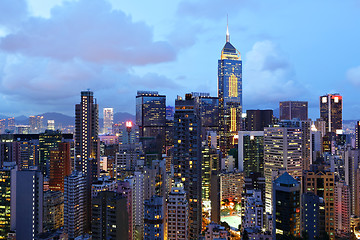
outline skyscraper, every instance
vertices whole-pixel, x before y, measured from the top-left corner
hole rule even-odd
[[[143,142],[145,152],[149,151],[154,150],[161,154],[163,145],[165,144],[165,138],[166,116],[166,95],[160,95],[155,91],[138,91],[136,98],[136,123],[139,128],[140,141]]]
[[[265,128],[264,133],[264,172],[266,184],[265,191],[265,200],[266,212],[271,213],[273,201],[272,196],[272,181],[277,171],[284,169],[294,177],[302,177],[302,171],[302,131],[299,122],[282,122],[283,125],[279,125],[272,127]]]
[[[103,111],[103,121],[104,133],[110,133],[112,132],[113,118],[113,108],[104,108]]]
[[[16,220],[16,239],[22,240],[29,239],[34,239],[34,236],[43,231],[43,177],[42,173],[34,168],[30,170],[17,171],[16,182],[16,211],[17,215]]]
[[[188,202],[186,197],[186,193],[184,190],[183,184],[177,182],[171,189],[171,191],[168,196],[167,203],[167,208],[168,230],[168,234],[167,232],[168,239],[181,240],[185,240],[189,239],[188,236],[189,232],[188,211]]]
[[[244,171],[245,177],[249,176],[251,172],[257,172],[264,176],[264,131],[239,131],[238,148],[239,157],[237,169],[241,171]]]
[[[273,236],[278,235],[286,235],[288,234],[296,236],[300,236],[300,227],[301,223],[300,216],[300,183],[292,177],[289,173],[285,172],[273,182],[273,203],[274,201],[273,210],[273,219],[274,223]]]
[[[185,99],[177,99],[175,102],[174,129],[174,144],[173,153],[174,175],[175,180],[183,183],[185,191],[186,191],[189,204],[189,215],[190,239],[194,239],[197,238],[200,231],[202,222],[201,217],[202,212],[201,185],[201,154],[200,119],[195,108],[195,100],[191,94],[186,94]]]
[[[269,127],[269,125],[273,124],[273,110],[247,110],[246,113],[246,121],[245,123],[247,132],[248,131],[263,131],[265,127]]]
[[[74,171],[70,176],[66,176],[64,180],[64,226],[65,230],[68,235],[69,239],[73,239],[84,234],[86,231],[86,178],[81,172]]]
[[[242,64],[240,52],[230,43],[230,36],[228,30],[227,30],[225,46],[223,48],[221,54],[221,58],[218,62],[218,93],[220,113],[219,121],[220,145],[222,152],[226,154],[229,149],[231,148],[233,136],[241,129],[242,105]]]
[[[280,119],[281,120],[290,120],[295,119],[304,120],[308,120],[308,102],[304,101],[284,101],[279,103]]]
[[[87,168],[88,165],[87,162],[89,158],[96,159],[98,163],[100,158],[99,153],[99,146],[98,133],[99,129],[98,116],[98,105],[95,100],[93,96],[93,92],[88,90],[89,91],[81,91],[81,103],[75,105],[75,152],[77,163],[77,169],[82,172],[86,174],[88,169]]]
[[[339,95],[341,94],[336,93],[334,94],[328,94],[320,97],[320,116],[325,122],[326,132],[341,133],[342,131],[342,96]]]

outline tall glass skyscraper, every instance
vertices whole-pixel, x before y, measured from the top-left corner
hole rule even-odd
[[[232,143],[233,137],[241,128],[242,102],[242,64],[240,52],[230,43],[230,37],[227,29],[226,39],[226,43],[221,52],[221,58],[218,62],[218,92],[220,112],[220,127],[219,131],[220,135],[220,148],[224,154],[230,147]]]

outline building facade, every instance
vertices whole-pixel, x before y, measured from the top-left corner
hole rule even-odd
[[[342,131],[342,96],[339,94],[326,94],[328,95],[320,96],[320,118],[325,121],[325,126],[326,132],[341,133]]]

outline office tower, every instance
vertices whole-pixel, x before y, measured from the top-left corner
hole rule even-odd
[[[242,228],[257,228],[262,229],[264,224],[263,222],[263,218],[264,206],[261,197],[262,195],[261,190],[253,190],[250,192],[252,192],[251,196],[246,197],[245,200],[245,212],[242,224]]]
[[[57,149],[51,150],[50,153],[50,161],[49,184],[49,189],[53,191],[59,191],[64,192],[64,178],[69,175],[71,174],[71,164],[70,147],[70,143],[62,142],[63,143],[59,143]]]
[[[259,173],[264,176],[264,131],[239,131],[238,136],[238,153],[239,157],[238,162],[238,167],[239,171],[244,171],[245,177],[249,176],[251,172],[255,173]]]
[[[201,187],[201,153],[200,120],[195,108],[195,100],[191,94],[187,94],[184,100],[179,99],[175,100],[174,129],[174,145],[173,152],[174,174],[175,181],[179,181],[184,184],[184,188],[187,194],[187,198],[189,203],[189,215],[190,239],[196,238],[200,232],[202,220],[201,219],[202,210]]]
[[[326,216],[321,216],[321,208],[323,208],[323,199],[322,199],[311,192],[306,193],[302,194],[301,208],[302,226],[303,232],[307,235],[309,240],[315,240],[318,236],[319,238],[322,231],[321,229],[326,230],[324,229],[325,225],[321,226],[322,220],[321,222],[321,217],[325,217]]]
[[[219,98],[217,97],[211,97],[209,93],[203,93],[193,92],[192,95],[195,99],[195,107],[197,111],[197,115],[200,117],[201,125],[201,134],[203,138],[202,138],[204,141],[207,136],[206,133],[210,131],[215,132],[219,131],[218,130],[219,120]]]
[[[351,214],[350,210],[351,204],[350,193],[350,189],[348,185],[343,181],[340,181],[335,183],[334,199],[335,199],[334,203],[335,213],[335,223],[336,235],[339,237],[348,238],[349,240],[350,236],[350,220]]]
[[[211,144],[212,140],[212,138],[210,134],[208,134],[206,138],[207,139],[202,142],[202,197],[203,201],[208,201],[210,200],[211,176],[213,171],[218,171],[220,170],[219,157],[219,153],[217,149]],[[215,136],[215,141],[216,139],[216,134]]]
[[[276,240],[275,235],[289,235],[300,236],[300,183],[292,177],[289,173],[285,172],[275,180],[273,182],[273,218],[274,224],[273,235]]]
[[[165,235],[165,205],[164,198],[165,197],[153,195],[149,200],[145,200],[144,206],[145,204],[144,219],[144,240],[160,240],[164,239]]]
[[[310,171],[305,172],[303,178],[303,192],[306,193],[311,192],[319,197],[324,199],[325,205],[325,230],[329,235],[330,239],[335,239],[335,223],[334,219],[335,219],[334,200],[335,199],[330,196],[334,196],[335,182],[335,176],[334,172],[324,171],[320,169],[316,169],[316,166],[313,167],[315,168]],[[334,217],[327,217],[329,216],[334,216]]]
[[[93,198],[92,205],[92,235],[93,239],[97,240],[106,239],[129,239],[128,232],[128,217],[127,202],[127,198],[123,196],[119,193],[110,191],[99,192],[97,197]]]
[[[229,172],[225,173],[221,173],[220,176],[220,191],[221,195],[220,199],[222,200],[227,199],[230,201],[237,201],[237,202],[241,201],[243,189],[244,181],[244,176],[243,172]]]
[[[89,91],[81,91],[81,103],[75,105],[75,154],[77,165],[77,170],[87,174],[87,162],[90,158],[95,159],[98,163],[100,158],[99,147],[98,133],[99,129],[98,105],[95,100],[93,96],[93,92],[88,90]]]
[[[188,216],[189,207],[185,191],[182,183],[176,182],[172,188],[168,196],[167,203],[167,214],[168,228],[167,235],[168,239],[177,240],[189,240],[189,223]]]
[[[273,110],[247,110],[246,113],[245,127],[247,131],[263,131],[264,127],[268,127],[274,123]]]
[[[7,236],[10,231],[15,229],[16,217],[16,172],[17,170],[15,165],[11,166],[7,166],[0,169],[0,207],[1,205],[0,212],[0,239],[7,239]]]
[[[161,154],[163,149],[162,149],[165,142],[166,113],[166,95],[160,95],[155,91],[138,91],[136,98],[136,123],[139,128],[140,140],[143,144],[146,152],[154,152],[154,150],[159,154]]]
[[[225,239],[229,239],[230,235],[228,231],[225,228],[225,227],[213,222],[210,223],[210,224],[206,226],[205,231],[205,239],[208,240]]]
[[[14,162],[16,162],[18,158],[18,153],[19,155],[18,148],[19,144],[16,142],[9,141],[5,140],[1,140],[0,145],[0,166],[4,166],[5,163]]]
[[[210,188],[211,214],[211,221],[216,223],[220,223],[220,212],[221,202],[220,183],[220,178],[219,171],[212,171],[211,173],[210,184]]]
[[[218,93],[220,114],[219,115],[219,124],[220,146],[221,151],[226,155],[228,150],[231,148],[233,137],[237,132],[241,130],[242,118],[242,64],[240,52],[230,43],[230,36],[227,30],[225,45],[221,53],[221,58],[218,62]]]
[[[70,175],[65,177],[64,182],[64,227],[65,231],[68,235],[69,239],[73,239],[84,234],[86,230],[86,223],[87,219],[86,212],[86,196],[87,198],[86,189],[86,176],[80,172],[75,171]]]
[[[53,191],[49,190],[44,192],[44,203],[43,201],[44,207],[44,231],[50,231],[58,229],[64,225],[64,196],[63,192],[59,191]]]
[[[277,170],[284,169],[290,174],[295,177],[302,177],[302,128],[295,122],[284,122],[283,125],[279,125],[272,127],[268,127],[264,129],[264,172],[266,184],[265,193],[265,202],[266,212],[271,213],[272,208],[272,182]]]
[[[35,235],[43,231],[43,177],[42,173],[35,168],[30,170],[17,171],[16,180],[16,211],[17,215],[16,220],[16,239],[23,240],[34,239]]]
[[[113,108],[103,108],[103,119],[104,133],[110,133],[112,132],[113,118]]]
[[[301,127],[302,137],[302,163],[303,170],[309,170],[312,163],[311,155],[311,146],[310,148],[311,142],[311,121],[309,120],[303,120],[299,122]]]
[[[49,176],[50,166],[50,152],[57,149],[59,144],[62,140],[62,135],[60,131],[57,131],[47,130],[43,133],[39,134],[39,163],[40,169],[43,173],[44,176]]]
[[[283,101],[279,103],[280,119],[281,120],[291,120],[295,119],[302,120],[308,120],[308,102],[306,101]]]
[[[55,131],[55,120],[47,120],[47,130],[50,130]]]
[[[339,96],[341,95],[337,93],[335,94],[328,94],[320,97],[320,118],[325,121],[325,124],[326,132],[341,133],[342,133],[342,96]]]
[[[19,141],[19,148],[18,146],[19,155],[17,160],[17,164],[20,170],[28,169],[33,166],[37,166],[39,161],[39,141],[36,139],[28,139],[30,140]]]

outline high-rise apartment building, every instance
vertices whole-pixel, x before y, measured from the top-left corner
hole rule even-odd
[[[75,154],[77,166],[77,170],[81,171],[87,175],[88,169],[87,170],[89,158],[94,159],[99,163],[100,156],[99,149],[99,143],[98,136],[99,128],[98,105],[95,100],[93,96],[93,92],[88,90],[89,91],[81,91],[81,103],[75,105]]]
[[[350,193],[350,189],[348,185],[343,181],[340,181],[335,183],[334,201],[335,205],[334,207],[335,209],[335,223],[336,235],[340,237],[346,238],[350,238],[350,231],[351,233],[350,224],[350,219],[351,215],[350,208],[351,204]]]
[[[306,101],[283,101],[279,103],[280,119],[281,120],[291,120],[295,119],[302,120],[308,120],[308,102]]]
[[[191,94],[187,94],[184,100],[178,98],[175,102],[174,129],[174,144],[173,153],[174,175],[174,180],[182,183],[187,194],[187,198],[189,203],[189,217],[190,239],[197,238],[200,231],[202,222],[201,217],[202,213],[201,182],[201,154],[200,119],[195,108],[195,100]]]
[[[42,130],[43,126],[43,116],[30,116],[29,119],[30,129],[31,133],[36,134],[34,133],[38,133]]]
[[[164,197],[155,195],[150,198],[151,199],[145,200],[144,206],[145,204],[144,219],[144,240],[160,240],[165,239],[165,229],[166,231],[165,224],[166,220],[165,209],[165,204]]]
[[[324,204],[323,199],[311,192],[302,194],[301,208],[302,228],[303,232],[307,234],[309,240],[314,240],[320,236],[325,230],[323,225],[325,216],[324,211]]]
[[[261,197],[262,195],[261,190],[251,190],[251,195],[245,198],[245,212],[242,224],[243,229],[244,228],[257,228],[262,229],[264,225],[263,221],[263,217],[264,207]]]
[[[104,133],[112,133],[113,117],[113,108],[103,108],[103,123]]]
[[[44,192],[44,213],[43,211],[44,216],[43,221],[44,219],[44,231],[52,231],[58,229],[64,225],[64,197],[63,192],[59,191],[53,191],[49,190]]]
[[[65,231],[68,235],[69,239],[73,239],[86,233],[86,229],[87,216],[86,211],[86,179],[85,175],[80,172],[75,171],[70,175],[65,177],[64,182],[64,227]]]
[[[277,239],[275,235],[287,235],[300,236],[301,231],[300,227],[301,223],[300,216],[300,189],[301,191],[300,183],[289,174],[286,172],[273,181],[273,219],[274,223],[273,234],[273,239]]]
[[[295,123],[291,122],[287,122],[280,125],[264,128],[264,162],[265,188],[265,202],[266,212],[271,213],[273,201],[272,200],[272,183],[278,170],[285,169],[290,174],[295,177],[302,177],[302,134],[301,127]]]
[[[43,176],[41,172],[33,168],[34,169],[27,170],[17,171],[16,182],[16,211],[17,215],[16,220],[16,239],[23,240],[34,239],[37,234],[43,232]]]
[[[163,146],[165,143],[166,112],[166,95],[160,95],[155,91],[138,91],[136,98],[136,124],[138,125],[139,129],[140,140],[143,144],[146,152],[155,150],[161,154]]]
[[[322,96],[320,96],[320,118],[325,121],[325,124],[326,132],[341,133],[342,133],[342,97],[341,95],[336,93],[337,94],[329,94]]]
[[[219,115],[219,121],[220,146],[222,153],[227,154],[233,143],[233,136],[237,134],[237,132],[241,130],[242,118],[242,62],[240,53],[230,42],[230,36],[228,30],[227,30],[225,47],[223,47],[220,60],[218,62],[218,93],[220,114]]]
[[[245,127],[247,131],[263,131],[264,127],[268,127],[274,123],[274,121],[273,110],[247,110],[246,113]]]
[[[183,184],[177,182],[171,189],[171,191],[168,196],[167,203],[167,222],[168,220],[167,235],[168,239],[179,240],[185,240],[189,239],[189,224],[188,213],[189,207],[187,199],[185,190],[184,189]]]
[[[264,131],[239,131],[238,137],[238,155],[239,155],[237,168],[241,171],[244,171],[245,177],[249,176],[251,172],[256,173],[260,173],[263,177],[264,173]]]
[[[92,201],[92,236],[94,240],[111,239],[129,239],[128,233],[128,219],[127,198],[121,194],[116,192],[108,191],[103,191],[98,194]]]

